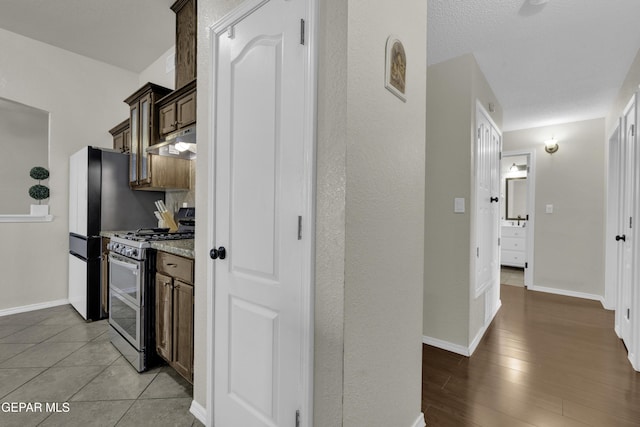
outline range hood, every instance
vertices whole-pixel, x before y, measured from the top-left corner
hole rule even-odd
[[[189,127],[167,135],[164,140],[147,148],[146,152],[153,154],[180,158],[192,160],[196,158],[196,125]]]

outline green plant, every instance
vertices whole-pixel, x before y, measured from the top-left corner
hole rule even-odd
[[[45,167],[35,166],[30,171],[30,177],[34,179],[38,180],[38,184],[32,186],[28,189],[29,194],[33,199],[37,200],[40,205],[42,200],[49,198],[50,194],[49,188],[46,186],[41,184],[40,181],[49,178],[49,172]]]

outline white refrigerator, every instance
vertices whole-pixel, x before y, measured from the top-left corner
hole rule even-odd
[[[129,155],[108,149],[89,147],[85,147],[70,157],[69,198],[69,301],[82,317],[88,320],[97,320],[107,317],[102,309],[101,292],[101,231],[124,231],[157,226],[157,220],[154,214],[156,200],[164,200],[164,193],[152,191],[132,191],[129,186]]]

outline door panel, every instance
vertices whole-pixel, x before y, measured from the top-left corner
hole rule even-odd
[[[303,246],[298,237],[298,218],[303,210],[305,79],[306,47],[300,44],[300,21],[305,15],[306,3],[301,1],[269,0],[216,38],[215,139],[215,247],[224,246],[227,250],[226,258],[216,260],[214,265],[215,295],[215,344],[214,409],[215,425],[224,426],[294,426],[297,411],[302,405],[302,328]]]
[[[635,132],[636,102],[635,97],[626,110],[623,118],[625,131],[624,144],[624,176],[623,225],[623,233],[625,237],[622,253],[622,276],[619,300],[620,320],[620,334],[628,349],[632,349],[631,334],[630,312],[631,308],[634,264],[634,238],[632,226],[632,219],[634,215],[635,185],[634,181],[636,140]]]
[[[499,222],[500,168],[499,157],[501,149],[501,135],[481,109],[478,108],[476,118],[477,123],[476,136],[475,164],[476,174],[476,245],[475,292],[476,296],[495,285],[499,284],[499,248],[498,244],[499,230]]]

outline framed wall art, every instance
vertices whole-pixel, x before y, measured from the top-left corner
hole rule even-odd
[[[394,35],[390,35],[387,39],[386,46],[385,75],[385,87],[391,92],[403,101],[406,102],[405,90],[406,86],[406,69],[407,61],[404,47],[401,41]]]

